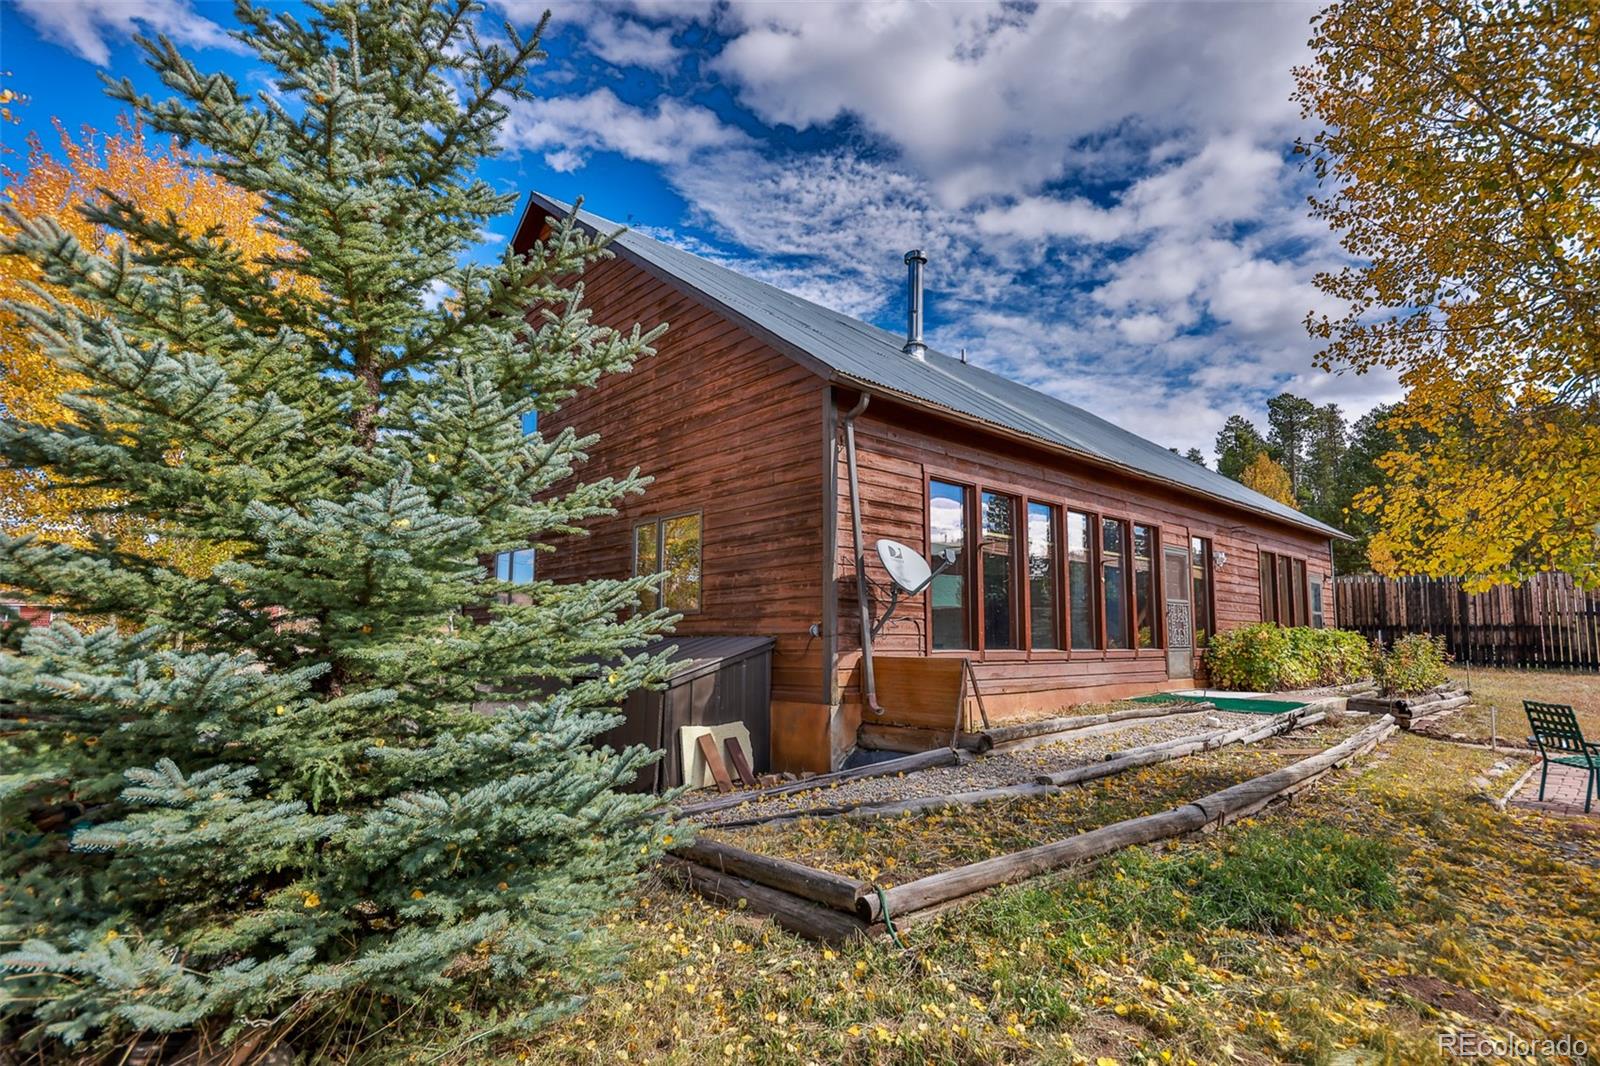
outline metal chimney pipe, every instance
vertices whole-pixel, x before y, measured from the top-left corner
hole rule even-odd
[[[923,266],[928,260],[921,250],[910,250],[903,259],[908,266],[908,320],[907,341],[902,350],[918,360],[925,359],[926,345],[923,341]]]

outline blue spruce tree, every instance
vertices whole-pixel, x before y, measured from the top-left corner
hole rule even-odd
[[[103,544],[89,551],[0,535],[0,582],[80,621],[31,631],[0,659],[0,945],[2,1040],[111,1042],[144,1031],[237,1040],[246,1020],[328,1018],[341,1003],[402,1003],[453,982],[484,990],[547,988],[520,1019],[532,1024],[563,1009],[569,986],[549,975],[591,972],[602,952],[589,932],[670,838],[648,798],[617,792],[653,754],[596,747],[626,691],[661,679],[663,662],[641,651],[672,619],[636,608],[647,579],[505,586],[487,578],[480,559],[533,542],[547,547],[646,484],[642,477],[581,480],[586,437],[523,433],[522,420],[648,355],[655,332],[615,332],[590,322],[576,277],[606,246],[568,224],[529,252],[488,265],[461,265],[487,222],[515,206],[475,174],[540,53],[537,37],[479,35],[477,4],[463,1],[314,2],[305,21],[240,5],[241,40],[275,76],[275,91],[251,100],[227,76],[202,74],[166,40],[141,42],[171,98],[153,101],[124,81],[109,90],[219,176],[262,197],[262,223],[283,239],[280,258],[247,263],[235,247],[113,199],[93,219],[124,238],[102,257],[52,223],[21,220],[3,252],[25,257],[75,300],[17,309],[52,359],[89,382],[68,400],[70,424],[0,423],[0,462],[48,470],[54,482],[105,487],[176,541],[226,547],[227,562],[200,576]]]

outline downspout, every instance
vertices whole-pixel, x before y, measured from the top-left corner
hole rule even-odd
[[[843,416],[845,434],[849,492],[851,501],[856,580],[862,650],[864,699],[867,708],[875,715],[882,715],[884,711],[877,702],[873,661],[871,622],[865,566],[865,552],[857,469],[857,455],[854,431],[854,421],[867,408],[871,395],[863,391],[854,407]]]

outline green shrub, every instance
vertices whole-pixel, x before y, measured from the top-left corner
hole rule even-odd
[[[1447,676],[1445,670],[1451,659],[1445,648],[1443,638],[1424,635],[1411,635],[1396,641],[1391,649],[1385,653],[1380,642],[1374,641],[1370,653],[1375,677],[1384,695],[1401,696],[1420,693],[1444,682]]]
[[[1208,682],[1213,687],[1238,690],[1273,691],[1348,683],[1370,674],[1370,651],[1362,636],[1346,630],[1285,627],[1264,621],[1214,635],[1206,649],[1203,661]]]

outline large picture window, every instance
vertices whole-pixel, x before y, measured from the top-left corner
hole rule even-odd
[[[1127,649],[1131,647],[1129,629],[1130,617],[1128,607],[1127,574],[1127,529],[1122,521],[1108,518],[1101,521],[1101,579],[1105,636],[1105,646],[1109,649]]]
[[[1027,546],[1030,645],[1033,650],[1055,650],[1061,647],[1058,619],[1059,561],[1057,543],[1057,508],[1050,505],[1030,502],[1028,507]]]
[[[1067,517],[1067,542],[1071,648],[1079,650],[1090,650],[1099,648],[1099,640],[1093,583],[1094,575],[1090,517],[1082,513],[1069,511]]]
[[[1214,630],[1213,605],[1213,553],[1212,542],[1207,538],[1193,537],[1191,541],[1191,589],[1195,647],[1203,647]]]
[[[929,555],[937,562],[947,552],[955,553],[955,563],[934,579],[929,590],[932,619],[932,647],[936,650],[959,650],[971,648],[970,609],[967,590],[969,504],[967,487],[935,480],[929,483]]]
[[[1014,497],[986,491],[981,494],[982,520],[981,569],[984,636],[984,649],[1013,649],[1019,645],[1016,638],[1015,551],[1016,502]]]
[[[641,595],[641,607],[653,610],[658,604],[674,611],[689,613],[700,610],[702,605],[702,524],[700,515],[696,513],[654,519],[634,526],[634,576],[665,572],[659,599],[652,590]]]
[[[1132,526],[1133,552],[1134,632],[1136,646],[1140,648],[1156,647],[1159,642],[1157,631],[1159,612],[1155,603],[1154,562],[1156,534],[1152,527],[1136,524]]]

